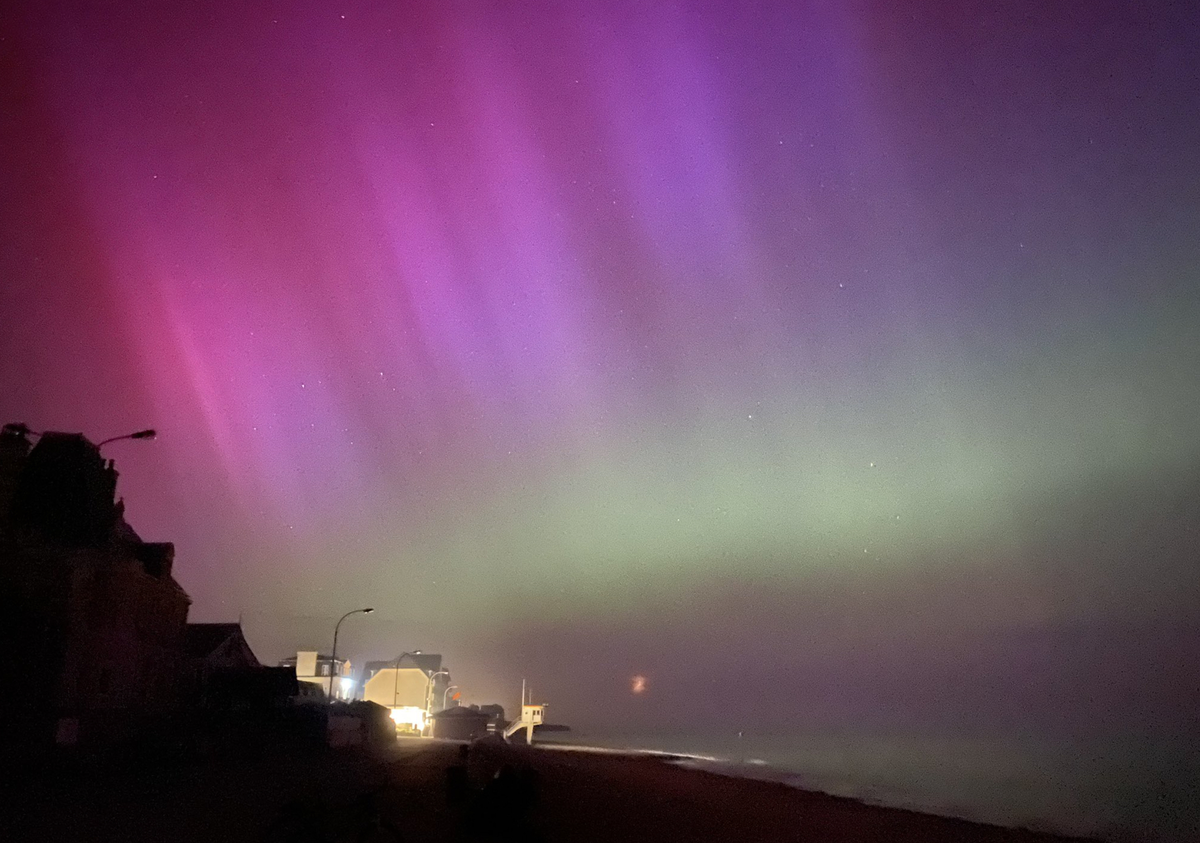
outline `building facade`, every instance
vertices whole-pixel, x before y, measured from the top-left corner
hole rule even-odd
[[[41,734],[48,722],[61,743],[75,743],[88,729],[87,723],[113,723],[161,714],[180,705],[181,652],[190,599],[173,577],[174,547],[170,542],[145,542],[124,519],[124,502],[114,501],[118,472],[82,434],[48,432],[37,438],[23,425],[9,424],[0,431],[0,646],[22,655],[35,669],[20,674],[20,687],[0,691],[0,718],[9,724],[25,724]]]
[[[441,707],[442,695],[450,683],[450,672],[442,667],[442,657],[438,654],[406,653],[394,660],[366,662],[364,673],[363,699],[389,708],[398,727],[405,731],[424,732],[429,724],[429,716]]]
[[[280,661],[279,666],[294,669],[298,681],[311,689],[307,695],[328,699],[331,689],[333,701],[349,701],[355,698],[356,684],[352,675],[352,665],[349,659],[337,659],[321,654],[316,651],[298,651],[296,657],[289,657]]]

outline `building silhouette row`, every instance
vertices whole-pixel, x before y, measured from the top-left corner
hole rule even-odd
[[[238,624],[187,624],[191,599],[173,576],[175,549],[171,542],[146,542],[126,520],[123,502],[115,498],[118,473],[96,445],[79,433],[34,433],[22,424],[6,424],[0,432],[0,644],[30,669],[4,672],[8,686],[0,696],[0,715],[9,745],[42,746],[113,741],[145,732],[182,711],[242,701],[276,699],[291,692],[287,672],[263,667],[248,646]]]
[[[7,746],[34,750],[65,746],[110,746],[148,735],[188,735],[205,722],[230,734],[238,731],[222,713],[256,712],[261,727],[263,712],[301,712],[291,719],[324,734],[325,706],[305,704],[362,699],[368,719],[392,721],[387,730],[429,735],[439,712],[458,706],[441,655],[415,651],[364,665],[359,686],[348,659],[335,660],[316,651],[300,651],[271,668],[262,665],[247,642],[239,623],[188,623],[191,599],[173,575],[175,545],[144,540],[126,520],[124,502],[116,497],[118,472],[98,446],[79,433],[33,432],[25,424],[11,423],[0,429],[0,646],[29,669],[3,672],[5,685],[0,696],[0,737]],[[445,720],[442,729],[478,731],[477,719],[495,724],[504,718],[500,706],[489,706]]]

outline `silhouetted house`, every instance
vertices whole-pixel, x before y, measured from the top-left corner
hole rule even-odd
[[[298,693],[294,669],[264,667],[247,644],[240,623],[193,623],[186,626],[183,648],[190,676],[187,691],[189,705],[205,708],[274,707],[283,705]]]
[[[256,667],[222,670],[209,676],[202,700],[205,708],[212,709],[280,709],[290,706],[299,694],[299,684],[292,669],[279,667],[260,666]]]
[[[208,672],[215,672],[221,670],[260,667],[261,664],[247,643],[240,623],[189,623],[185,628],[184,651],[190,662]]]
[[[174,545],[143,541],[123,517],[123,503],[113,501],[118,473],[95,445],[80,434],[46,432],[32,447],[24,425],[7,425],[0,434],[0,648],[19,654],[26,669],[5,672],[10,687],[0,694],[0,718],[7,723],[57,721],[59,738],[70,743],[80,732],[80,717],[98,722],[97,713],[147,715],[163,712],[178,703],[182,643],[190,599],[173,577]]]
[[[449,673],[442,668],[442,658],[440,654],[406,653],[397,659],[367,662],[364,671],[363,699],[391,709],[393,718],[399,726],[419,731],[424,730],[431,710],[441,707],[442,696],[450,682]]]
[[[472,707],[453,707],[430,715],[433,737],[460,740],[470,740],[486,735],[491,718],[488,714]]]
[[[306,694],[302,688],[301,696],[315,697],[318,689],[321,696],[328,697],[331,686],[334,700],[348,701],[353,699],[355,694],[355,684],[352,674],[352,665],[348,659],[337,659],[335,663],[332,657],[313,651],[298,651],[296,657],[288,657],[280,661],[279,666],[291,669],[300,683],[310,686]]]

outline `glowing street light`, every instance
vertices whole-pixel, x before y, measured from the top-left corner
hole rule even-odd
[[[369,614],[373,612],[374,608],[366,608],[356,609],[346,613],[340,618],[335,626],[335,631],[334,635],[330,669],[329,687],[328,691],[329,703],[332,704],[333,698],[332,691],[334,674],[336,670],[336,662],[338,635],[341,623],[347,618],[355,614]]]

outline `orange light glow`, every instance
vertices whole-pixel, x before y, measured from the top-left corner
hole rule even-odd
[[[631,685],[631,691],[635,694],[641,694],[646,690],[647,684],[647,680],[645,676],[637,675],[632,678]]]

